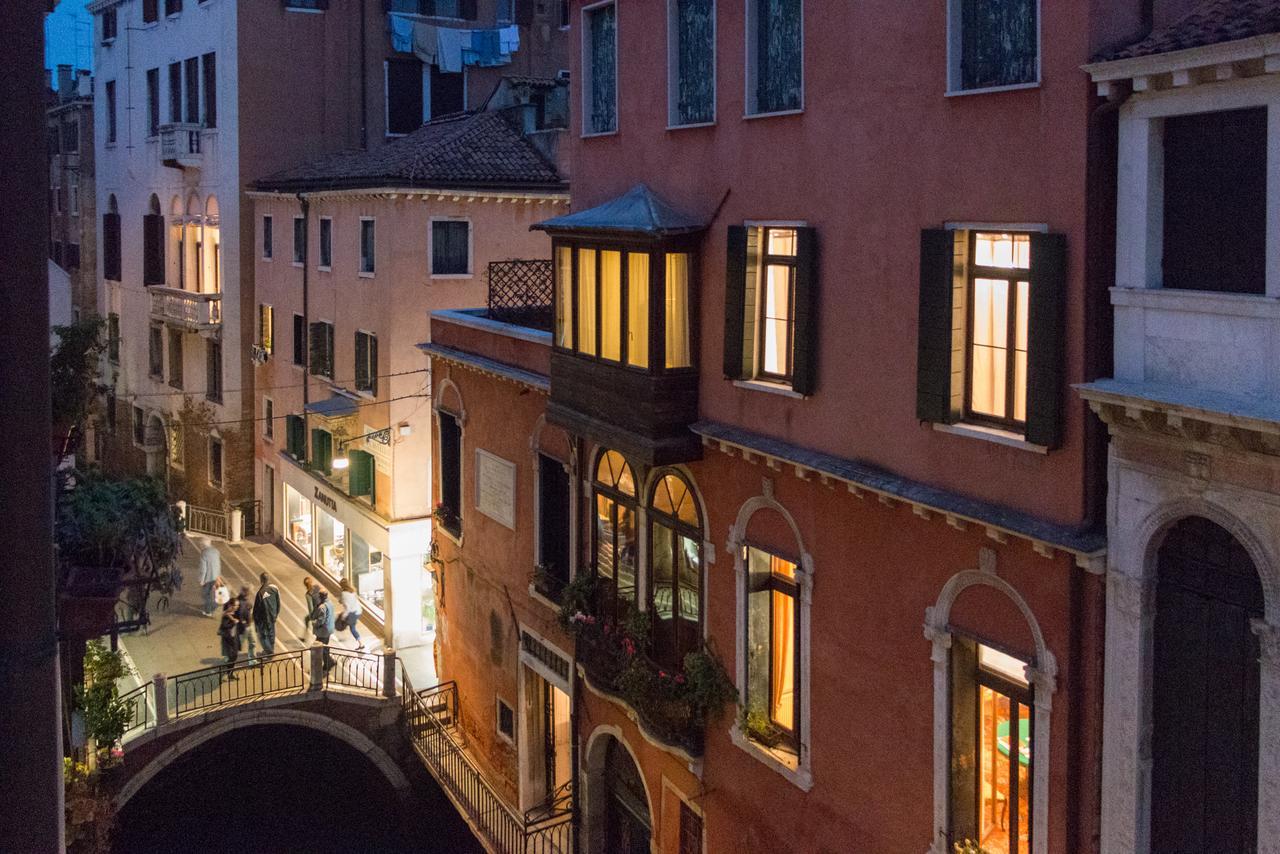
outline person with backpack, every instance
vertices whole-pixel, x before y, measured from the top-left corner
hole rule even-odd
[[[335,616],[333,606],[329,603],[327,591],[319,589],[317,584],[315,588],[317,592],[317,604],[310,616],[316,641],[320,642],[323,646],[323,666],[326,673],[336,664],[329,650],[329,642],[335,630]]]
[[[274,654],[275,646],[275,626],[280,610],[280,594],[278,588],[270,582],[268,574],[264,571],[260,576],[260,587],[255,596],[251,612],[254,628],[264,656]]]
[[[363,652],[365,648],[358,630],[358,622],[362,614],[362,607],[353,587],[348,580],[344,579],[340,582],[341,592],[341,601],[343,612],[339,618],[340,628],[344,627],[349,630],[357,645],[357,650]]]

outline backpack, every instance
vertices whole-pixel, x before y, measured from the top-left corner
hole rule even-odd
[[[349,626],[348,622],[349,618],[348,612],[344,611],[335,618],[335,631],[345,631]]]

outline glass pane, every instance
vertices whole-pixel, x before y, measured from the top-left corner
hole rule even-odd
[[[715,52],[714,47],[714,12],[712,0],[677,0],[675,7],[677,22],[677,124],[686,124],[710,122],[714,119]]]
[[[636,571],[637,557],[636,515],[633,509],[618,505],[617,510],[617,583],[619,600],[634,604],[636,600],[637,575]]]
[[[786,265],[769,265],[766,269],[763,310],[762,341],[762,373],[785,377],[790,375],[791,267]]]
[[[1016,295],[1015,324],[1014,385],[1014,419],[1021,422],[1026,421],[1027,384],[1029,283],[1021,280],[1017,285]]]
[[[673,564],[675,553],[673,542],[676,538],[675,532],[655,522],[651,527],[651,540],[652,604],[653,638],[655,658],[660,664],[675,667],[677,655],[674,624],[675,604],[673,596],[675,568]]]
[[[621,253],[617,251],[602,251],[601,256],[601,279],[600,283],[601,305],[601,356],[607,360],[621,361],[622,296],[621,291]]]
[[[611,579],[615,577],[615,562],[613,536],[613,514],[614,502],[608,497],[601,495],[596,496],[597,527],[596,566],[598,575],[604,578]]]
[[[771,644],[770,633],[771,617],[770,558],[768,554],[753,548],[748,548],[747,638],[746,650],[747,670],[746,704],[749,716],[763,720],[767,719],[771,668],[770,649]]]
[[[666,342],[666,368],[690,367],[691,363],[688,310],[689,298],[688,266],[689,258],[686,253],[666,253],[666,293],[665,306]]]
[[[796,251],[797,232],[793,229],[784,229],[770,228],[768,232],[768,238],[767,255],[795,257]]]
[[[590,113],[589,132],[596,133],[610,132],[616,129],[616,79],[615,8],[611,5],[588,13],[588,22],[590,37],[589,53],[590,65]]]
[[[565,246],[559,246],[556,253],[556,290],[555,341],[558,346],[567,348],[571,346],[572,284],[572,248]]]
[[[678,536],[676,540],[676,552],[678,564],[678,623],[680,664],[684,655],[698,648],[701,638],[701,560],[700,543],[688,537]]]
[[[578,268],[578,296],[577,351],[592,356],[596,353],[596,251],[592,249],[579,249]]]
[[[802,47],[801,18],[801,0],[754,0],[756,7],[756,112],[763,113],[795,109],[801,107]]]
[[[1028,707],[989,687],[980,685],[978,689],[979,715],[978,763],[979,789],[978,843],[991,852],[1029,852],[1030,822],[1030,781],[1031,747],[1030,712]],[[1010,803],[1014,790],[1014,780],[1010,774],[1017,774],[1017,839],[1015,847],[1012,833],[1015,823]],[[1012,743],[1011,734],[1016,736],[1016,757],[1011,757]]]
[[[642,253],[628,253],[628,334],[627,351],[629,364],[638,367],[648,367],[649,359],[649,255]]]
[[[788,730],[794,730],[795,668],[795,599],[789,594],[775,589],[772,593],[772,676],[770,698],[770,716],[776,724]]]
[[[1025,234],[1001,233],[984,233],[980,232],[975,235],[975,252],[974,263],[979,266],[1028,269],[1030,265],[1030,236]]]
[[[973,296],[972,343],[970,389],[970,408],[975,412],[1003,418],[1006,414],[1007,347],[1008,329],[1008,282],[1004,280],[980,278],[974,280]]]

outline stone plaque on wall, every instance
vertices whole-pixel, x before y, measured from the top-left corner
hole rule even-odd
[[[514,463],[502,459],[483,450],[476,450],[476,506],[479,511],[514,531],[515,521],[515,481],[516,467]]]

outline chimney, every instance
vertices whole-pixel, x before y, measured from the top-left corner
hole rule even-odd
[[[79,97],[84,98],[88,98],[92,97],[92,79],[91,72],[87,70],[81,70],[78,72],[76,92]]]
[[[44,72],[44,84],[46,92],[53,90],[53,74],[52,70],[46,68]]]
[[[71,94],[73,75],[73,70],[71,65],[67,64],[59,64],[57,67],[57,89],[60,99],[66,100]]]

